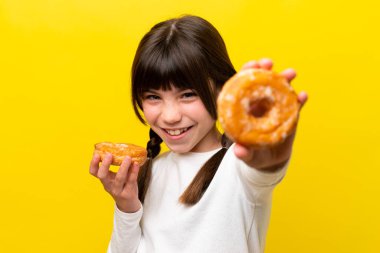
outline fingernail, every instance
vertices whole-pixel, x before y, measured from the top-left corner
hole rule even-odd
[[[272,60],[271,59],[267,57],[264,57],[259,60],[262,62],[271,62],[272,64]]]
[[[261,59],[260,60],[260,65],[269,65],[264,67],[271,67],[273,64],[272,60],[269,58],[263,58]]]

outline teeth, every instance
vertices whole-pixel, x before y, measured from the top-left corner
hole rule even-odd
[[[168,131],[166,132],[173,136],[175,136],[179,135],[187,130],[189,128],[185,128],[183,129],[169,130],[165,130]]]

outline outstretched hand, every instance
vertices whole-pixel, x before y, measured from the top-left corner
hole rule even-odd
[[[276,146],[270,147],[262,147],[258,148],[246,147],[238,143],[235,146],[234,152],[237,157],[242,160],[250,166],[260,170],[274,171],[284,166],[290,157],[292,150],[293,143],[295,135],[295,131],[286,138],[284,142]],[[242,70],[252,68],[260,68],[268,70],[272,70],[273,62],[269,59],[262,59],[258,61],[251,61],[245,64],[242,68]],[[290,82],[296,77],[296,72],[292,69],[287,69],[280,73]],[[300,92],[298,95],[298,100],[301,105],[300,110],[306,102],[308,97],[306,92]]]
[[[137,211],[141,208],[141,203],[138,197],[138,190],[137,179],[140,166],[136,163],[132,163],[131,158],[127,156],[123,161],[117,173],[110,171],[110,167],[113,159],[112,154],[107,154],[99,167],[100,159],[100,155],[96,153],[93,156],[90,166],[90,174],[96,177],[100,180],[103,185],[105,190],[113,197],[119,210],[128,213],[132,213]]]

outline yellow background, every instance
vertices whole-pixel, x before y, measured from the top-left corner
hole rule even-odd
[[[297,91],[306,90],[311,98],[302,113],[292,162],[287,176],[275,191],[272,214],[267,240],[266,253],[285,252],[333,252],[338,253],[365,252],[380,252],[380,203],[380,176],[379,69],[380,53],[378,3],[370,0],[354,1],[249,0],[219,1],[190,0],[186,1],[152,0],[139,1],[117,0],[105,1],[73,0],[0,0],[0,108],[1,112],[0,141],[0,204],[0,252],[105,252],[112,228],[113,202],[96,179],[87,172],[94,142],[102,141],[131,142],[142,145],[147,141],[147,128],[140,124],[132,111],[130,100],[130,68],[138,42],[151,26],[159,21],[186,13],[200,15],[213,23],[225,39],[232,61],[238,70],[247,60],[268,57],[273,58],[277,72],[291,66],[297,70],[299,76],[292,82]]]

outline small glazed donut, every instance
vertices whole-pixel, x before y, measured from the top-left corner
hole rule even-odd
[[[95,144],[95,153],[99,153],[102,162],[107,153],[111,153],[113,156],[112,165],[116,165],[120,166],[122,162],[126,156],[130,156],[131,157],[133,162],[137,162],[140,166],[143,165],[147,158],[147,152],[145,148],[133,144],[121,143],[102,142],[100,143]]]
[[[221,125],[228,137],[236,142],[250,147],[269,146],[274,146],[284,141],[286,137],[293,133],[297,122],[300,105],[298,101],[297,95],[286,79],[286,78],[277,73],[268,70],[260,69],[247,69],[239,72],[229,79],[225,84],[218,97],[217,103],[218,109],[218,117]]]

